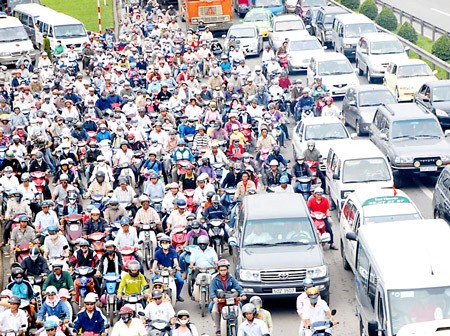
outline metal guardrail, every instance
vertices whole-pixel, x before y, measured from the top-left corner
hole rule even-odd
[[[417,24],[420,28],[420,34],[425,36],[425,29],[428,29],[431,33],[431,38],[433,42],[437,40],[440,36],[445,35],[450,36],[450,32],[446,31],[446,30],[436,26],[420,18],[410,14],[385,2],[381,0],[374,0],[376,4],[382,7],[382,8],[386,7],[391,9],[398,17],[400,26],[403,22],[408,22],[412,25]]]
[[[442,69],[446,72],[446,79],[450,79],[450,63],[444,61],[435,56],[419,47],[413,43],[397,35],[396,36],[405,46],[409,47],[409,49],[417,54],[419,58],[430,62],[433,70],[435,70],[437,66]],[[350,13],[354,13],[354,12],[337,2],[333,0],[328,1],[335,6],[338,6],[344,9]],[[391,31],[389,31],[378,25],[376,25],[378,30],[386,33],[393,34]],[[374,1],[380,1],[376,0]]]

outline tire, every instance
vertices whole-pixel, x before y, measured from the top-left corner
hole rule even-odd
[[[363,324],[360,316],[359,320],[359,324],[360,334],[361,336],[365,336]]]
[[[114,304],[110,303],[108,303],[109,314],[108,319],[110,326],[113,326],[114,324],[115,311],[114,310]]]
[[[362,134],[360,125],[360,121],[358,120],[356,120],[355,126],[355,130],[358,136],[361,136]]]
[[[189,275],[188,273],[187,279],[188,295],[191,297],[193,297],[193,293],[192,278],[192,273],[190,273]]]
[[[373,82],[373,80],[371,76],[370,75],[370,70],[367,66],[366,74],[367,80],[369,84]]]
[[[234,325],[230,325],[229,328],[229,330],[227,334],[229,334],[226,336],[236,336],[236,326]]]
[[[396,87],[395,90],[395,95],[397,99],[398,102],[400,102],[400,97],[398,87]]]
[[[361,68],[360,70],[359,64],[360,63],[356,62],[356,66],[358,70],[358,74],[359,76],[363,76],[364,74],[363,70]]]
[[[144,249],[144,255],[145,265],[148,271],[149,270],[151,269],[151,260],[150,251],[150,247],[146,244],[145,248]]]
[[[435,210],[434,213],[434,218],[436,219],[440,219],[442,218],[439,210]]]
[[[400,188],[404,187],[405,184],[404,179],[400,174],[394,174],[394,184],[396,188]]]
[[[343,243],[341,239],[340,247],[341,255],[343,263],[343,266],[344,270],[351,270],[350,264],[348,262],[345,256]]]
[[[204,317],[205,317],[206,313],[206,295],[207,294],[206,291],[203,291],[201,294],[200,298],[201,312],[201,316]]]
[[[343,118],[343,121],[345,126],[349,126],[349,124],[346,120],[345,114],[342,110],[341,114]]]

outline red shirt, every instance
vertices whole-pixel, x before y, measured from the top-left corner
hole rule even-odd
[[[291,81],[286,77],[284,77],[279,79],[279,86],[284,89],[290,88],[288,87],[291,85]]]
[[[320,212],[326,214],[330,207],[328,199],[324,197],[323,196],[319,204],[314,196],[311,198],[310,198],[307,204],[308,208],[313,212]]]

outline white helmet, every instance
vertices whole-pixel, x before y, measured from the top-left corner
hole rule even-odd
[[[98,298],[96,294],[92,292],[91,292],[87,294],[84,300],[85,304],[87,302],[92,303],[96,303]]]

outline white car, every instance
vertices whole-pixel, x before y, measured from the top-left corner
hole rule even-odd
[[[314,82],[314,77],[321,77],[323,83],[332,96],[344,96],[348,88],[352,86],[356,86],[360,84],[358,77],[355,73],[356,69],[353,68],[347,57],[339,53],[323,53],[311,57],[310,62],[307,68],[307,85],[309,86]]]
[[[430,81],[434,81],[439,79],[435,76],[436,71],[432,71],[428,65],[424,61],[416,59],[409,59],[401,61],[391,62],[387,68],[384,79],[384,84],[396,97],[398,101],[412,101],[415,94],[423,84]]]
[[[240,47],[244,52],[246,56],[258,56],[263,48],[263,38],[261,34],[256,26],[252,24],[237,24],[230,27],[225,38],[224,45],[226,50],[228,50],[230,38],[231,40],[232,36],[235,40],[240,42]]]
[[[341,238],[340,247],[344,268],[348,270],[355,270],[355,263],[357,242],[345,238],[348,232],[353,232],[357,233],[361,225],[386,222],[393,222],[424,219],[421,212],[409,197],[402,190],[388,189],[369,189],[365,188],[356,191],[350,194],[346,199],[340,215],[340,226]]]
[[[320,54],[324,54],[324,47],[320,43],[316,37],[312,36],[303,36],[295,38],[289,41],[287,49],[288,57],[288,65],[289,73],[296,71],[306,70],[310,62],[311,57]]]
[[[287,38],[288,40],[297,38],[300,36],[310,36],[303,21],[298,15],[288,14],[290,15],[282,15],[274,17],[272,29],[270,30],[269,37],[269,45],[276,51]]]
[[[307,142],[310,140],[314,140],[317,148],[321,154],[324,160],[325,160],[332,145],[337,142],[343,142],[344,147],[347,144],[343,141],[352,141],[349,133],[341,121],[336,117],[315,117],[311,118],[305,118],[298,123],[294,130],[292,143],[293,147],[294,158],[297,158],[299,154],[302,154],[307,147]]]

